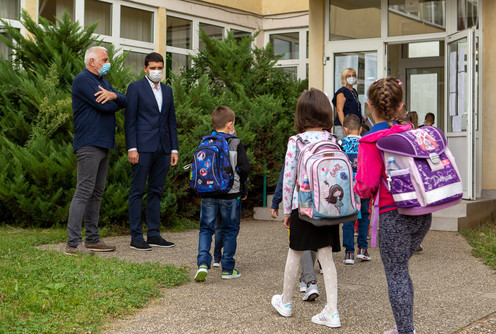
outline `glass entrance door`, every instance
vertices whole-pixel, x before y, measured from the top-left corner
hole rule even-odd
[[[447,81],[446,94],[445,123],[446,135],[449,147],[455,157],[462,179],[465,199],[475,199],[479,194],[480,190],[476,185],[476,180],[480,179],[479,171],[477,143],[479,104],[479,97],[477,81],[478,77],[476,62],[476,38],[474,29],[467,30],[448,36],[447,41],[446,71]]]

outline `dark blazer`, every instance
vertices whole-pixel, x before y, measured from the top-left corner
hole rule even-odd
[[[161,142],[166,154],[170,154],[172,150],[178,150],[177,128],[172,88],[160,82],[163,99],[161,113],[159,110],[153,91],[147,78],[143,77],[142,79],[131,83],[128,88],[126,93],[127,103],[127,107],[125,115],[125,125],[126,145],[128,150],[132,148],[137,148],[138,152],[156,152],[159,148]]]

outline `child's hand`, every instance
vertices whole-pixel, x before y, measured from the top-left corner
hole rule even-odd
[[[288,230],[290,226],[290,215],[286,214],[284,216],[284,225]]]
[[[278,217],[278,209],[270,209],[270,213],[272,218],[275,219]]]

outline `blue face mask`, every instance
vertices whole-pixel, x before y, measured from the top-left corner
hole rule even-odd
[[[98,70],[98,71],[101,76],[105,76],[109,71],[111,67],[111,64],[109,63],[104,63],[103,65],[102,63],[102,68]]]

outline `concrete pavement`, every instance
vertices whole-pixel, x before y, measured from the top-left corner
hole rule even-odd
[[[300,291],[295,291],[292,318],[281,317],[272,307],[270,301],[273,294],[282,293],[283,275],[288,245],[288,234],[281,222],[245,220],[241,223],[235,267],[243,274],[239,279],[221,280],[221,269],[214,268],[209,271],[206,282],[200,283],[193,281],[174,289],[164,289],[164,295],[132,315],[109,324],[104,333],[110,334],[125,333],[351,333],[380,333],[391,328],[394,322],[387,295],[386,283],[378,249],[368,249],[373,259],[369,262],[356,261],[355,265],[346,266],[341,263],[345,252],[334,253],[334,260],[337,268],[339,297],[338,305],[342,324],[340,329],[332,329],[311,323],[311,317],[320,312],[325,305],[325,290],[322,275],[317,274],[321,296],[315,302],[302,302]],[[455,232],[444,232],[430,231],[423,243],[424,250],[414,255],[410,263],[410,270],[415,288],[415,326],[417,333],[496,333],[496,273],[470,254],[470,247],[462,236]],[[115,257],[138,262],[151,261],[189,266],[192,278],[196,270],[198,229],[184,232],[163,234],[166,239],[176,243],[176,247],[168,249],[154,248],[152,252],[140,252],[129,248],[129,236],[104,239],[117,245],[117,252],[98,254],[103,257]]]

